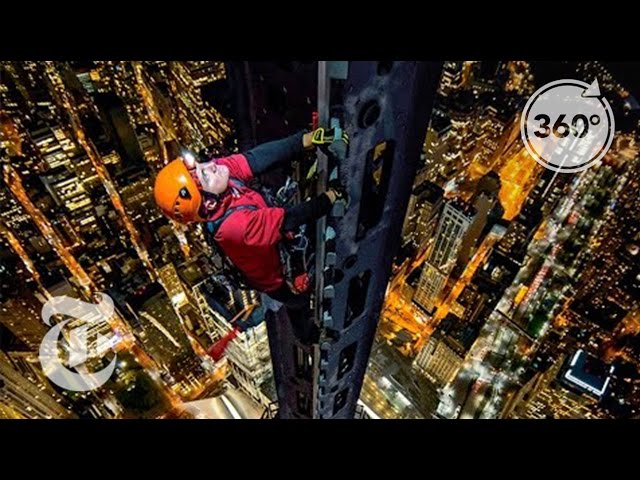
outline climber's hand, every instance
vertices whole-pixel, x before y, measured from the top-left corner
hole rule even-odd
[[[346,190],[339,186],[332,186],[326,191],[326,195],[327,195],[332,204],[339,200],[343,200],[346,202],[348,198]]]
[[[321,127],[311,132],[311,142],[313,146],[323,148],[327,147],[336,141],[341,141],[348,145],[349,139],[347,132],[341,129],[332,128],[328,129]]]

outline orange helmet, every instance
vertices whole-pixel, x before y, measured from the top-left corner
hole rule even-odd
[[[198,213],[202,200],[201,194],[196,184],[188,170],[184,164],[182,158],[178,158],[165,166],[158,174],[155,181],[154,190],[155,201],[162,211],[166,215],[172,219],[181,223],[186,223],[203,220]]]

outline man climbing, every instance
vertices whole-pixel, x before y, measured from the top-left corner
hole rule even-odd
[[[345,194],[338,188],[332,188],[312,199],[299,204],[280,207],[268,205],[262,194],[247,185],[255,176],[289,162],[299,154],[315,147],[326,148],[335,141],[348,143],[348,136],[340,130],[319,128],[312,132],[301,132],[285,138],[260,145],[247,152],[197,163],[191,155],[176,159],[164,167],[155,178],[154,193],[156,202],[165,215],[180,223],[207,222],[207,234],[212,236],[215,243],[240,273],[247,286],[264,293],[276,301],[299,308],[306,285],[289,285],[286,280],[279,249],[287,233],[296,230],[302,225],[311,223],[329,212],[333,203]]]

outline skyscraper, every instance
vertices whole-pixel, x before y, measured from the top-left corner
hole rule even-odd
[[[158,284],[150,284],[144,293],[132,297],[129,302],[130,311],[136,313],[137,319],[142,328],[140,334],[143,345],[160,367],[170,374],[174,381],[171,386],[177,390],[184,397],[189,397],[193,391],[200,389],[206,373],[200,357],[194,352],[192,344],[185,330],[181,319],[176,312],[172,302]]]
[[[89,160],[73,143],[62,128],[55,124],[52,128],[47,126],[36,131],[31,131],[30,135],[34,144],[47,166],[46,172],[39,177],[55,203],[69,218],[64,220],[70,228],[61,229],[69,238],[71,244],[78,243],[84,243],[89,244],[94,241],[102,241],[97,223],[94,206],[89,195],[93,176],[87,169]]]
[[[272,385],[273,376],[266,325],[264,321],[264,308],[259,302],[256,292],[239,290],[228,287],[209,279],[197,286],[194,291],[203,314],[207,319],[211,340],[216,340],[229,332],[235,321],[243,321],[254,327],[239,335],[229,346],[225,355],[230,367],[231,375],[240,388],[256,401],[266,406],[275,399],[275,392]]]
[[[443,199],[443,189],[429,181],[424,181],[415,187],[410,198],[402,230],[403,240],[403,246],[408,244],[414,249],[419,249],[431,235],[436,225]]]
[[[24,288],[19,297],[10,298],[0,302],[0,322],[16,336],[31,351],[37,351],[42,340],[47,330],[40,316],[42,308],[42,303],[29,291]]]
[[[453,381],[464,362],[467,355],[478,335],[481,326],[476,323],[463,321],[453,314],[449,314],[438,326],[436,330],[430,337],[413,362],[412,366],[415,371],[425,376],[437,386],[442,387]]]
[[[463,73],[465,69],[465,62],[459,61],[449,61],[444,63],[439,88],[439,93],[445,98],[462,87],[464,78]]]
[[[606,414],[598,406],[598,401],[608,384],[609,372],[590,372],[585,370],[586,362],[590,361],[583,351],[578,351],[568,356],[560,356],[552,366],[545,372],[538,372],[527,382],[506,407],[503,415],[514,418],[536,419],[553,418],[606,418]]]
[[[256,401],[265,406],[275,400],[275,389],[273,385],[273,374],[267,332],[266,323],[261,322],[258,326],[247,331],[238,337],[228,348],[228,358],[231,368],[231,372],[240,387]],[[254,316],[254,323],[264,318],[264,306],[258,306],[249,314]]]
[[[458,271],[462,271],[465,267],[474,253],[476,248],[483,240],[491,229],[502,217],[504,210],[499,202],[498,195],[500,188],[500,181],[498,176],[494,172],[490,172],[480,180],[478,187],[478,192],[471,198],[470,202],[476,213],[471,224],[465,233],[464,237],[461,244],[456,266]]]
[[[193,150],[198,151],[213,144],[221,145],[231,133],[231,126],[228,120],[218,111],[210,105],[205,104],[202,94],[201,86],[225,77],[224,65],[220,62],[185,61],[181,62],[169,62],[168,77],[168,84],[171,97],[176,104],[174,120],[183,145]]]
[[[10,356],[0,351],[0,418],[71,418],[76,416],[62,405],[62,398],[50,389],[43,378],[26,365],[19,359],[11,359]],[[34,364],[37,360],[35,356],[28,359],[24,357],[24,362]]]
[[[446,335],[436,331],[429,339],[425,345],[420,351],[413,362],[413,368],[418,372],[426,376],[437,385],[443,387],[452,381],[464,362],[464,353],[463,347]]]
[[[436,233],[433,247],[425,264],[414,297],[414,301],[430,313],[434,310],[438,298],[455,263],[464,234],[472,223],[475,213],[473,208],[459,200],[453,200],[446,203],[444,207]]]

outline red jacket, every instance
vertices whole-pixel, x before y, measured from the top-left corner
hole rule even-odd
[[[256,210],[244,209],[236,210],[225,219],[215,235],[214,239],[223,252],[244,275],[252,288],[264,292],[272,292],[281,287],[284,281],[284,276],[277,245],[282,238],[281,229],[284,217],[284,209],[267,205],[262,195],[249,187],[241,185],[237,180],[246,184],[254,177],[245,155],[235,154],[215,161],[219,164],[227,166],[229,170],[231,192],[224,195],[218,208],[210,220],[215,220],[223,215],[227,209],[243,205],[254,205]]]

